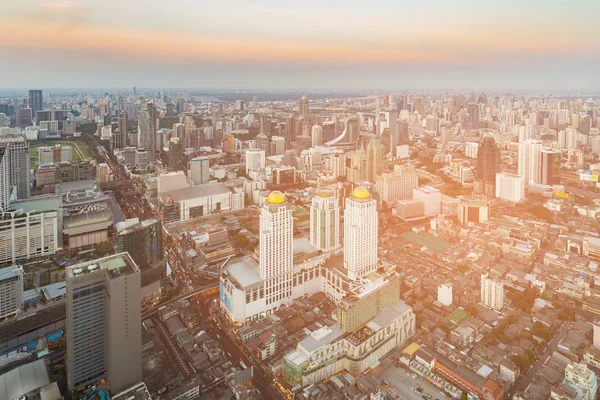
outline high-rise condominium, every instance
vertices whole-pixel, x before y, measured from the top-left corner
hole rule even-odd
[[[561,157],[562,153],[558,150],[545,149],[541,151],[541,160],[542,164],[541,169],[541,183],[545,185],[551,185],[560,184],[560,179]]]
[[[6,200],[12,193],[16,194],[17,199],[28,199],[30,196],[30,157],[28,143],[25,134],[15,133],[7,133],[0,136],[0,148],[4,149],[0,155],[0,168],[4,169],[7,174],[7,178],[6,182],[0,184],[0,208],[7,206]],[[0,180],[2,180],[3,175],[0,175]]]
[[[67,383],[69,390],[81,389],[102,379],[107,379],[112,391],[116,393],[142,381],[141,342],[141,316],[140,271],[128,253],[121,253],[66,268],[66,326],[67,348]]]
[[[261,209],[260,217],[259,268],[260,277],[265,280],[265,294],[267,306],[278,301],[291,298],[292,293],[293,257],[293,224],[292,207],[288,205],[284,194],[278,191],[272,191]]]
[[[340,240],[340,209],[338,199],[329,191],[321,191],[313,198],[310,213],[310,242],[315,246],[325,252],[329,251],[338,247]]]
[[[43,103],[42,90],[29,90],[29,106],[32,110],[32,114],[35,115],[35,112],[38,111],[43,110]]]
[[[378,224],[377,201],[372,198],[368,190],[362,187],[358,187],[353,192],[351,197],[347,198],[345,203],[344,218],[344,264],[348,272],[348,276],[352,279],[356,279],[366,275],[376,270],[377,266],[378,230]]]
[[[12,266],[0,269],[0,318],[4,318],[18,314],[21,310],[23,306],[23,269],[21,266]]]
[[[481,275],[481,294],[481,303],[486,306],[498,310],[503,307],[504,294],[503,285],[502,281],[499,281],[488,277],[488,273]]]
[[[158,116],[156,108],[153,102],[149,99],[146,103],[143,109],[139,111],[138,120],[138,146],[146,149],[149,154],[149,160],[152,164],[156,158],[156,136],[158,121]]]
[[[210,179],[210,166],[208,157],[197,157],[190,160],[189,167],[190,175],[190,179],[193,185],[197,185],[207,183]]]
[[[484,137],[480,146],[479,147],[477,155],[477,177],[487,182],[495,183],[496,178],[496,174],[500,165],[500,151],[496,144],[495,140],[493,136]]]
[[[530,182],[541,183],[541,161],[542,141],[530,139],[520,142],[519,141],[518,156],[518,172],[525,180],[526,187]]]

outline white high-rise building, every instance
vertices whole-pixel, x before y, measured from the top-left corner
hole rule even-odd
[[[0,318],[4,318],[16,315],[20,312],[23,306],[23,268],[19,266],[12,266],[0,269]]]
[[[539,140],[526,140],[522,142],[519,142],[518,157],[518,174],[524,178],[526,187],[532,181],[535,183],[541,183],[541,160],[542,142]]]
[[[257,171],[264,170],[265,166],[265,162],[266,154],[264,150],[256,149],[246,150],[246,174],[250,171]]]
[[[421,186],[423,187],[413,188],[413,199],[421,201],[424,203],[424,215],[427,217],[440,215],[441,207],[441,192],[437,189],[433,188],[429,186]]]
[[[208,157],[197,157],[190,160],[189,168],[190,174],[190,179],[193,185],[197,185],[207,183],[210,179],[210,166]]]
[[[504,173],[496,173],[496,197],[499,198],[516,203],[522,201],[525,197],[525,181],[524,177],[517,175],[504,172]]]
[[[486,306],[494,309],[499,310],[503,307],[504,293],[503,286],[503,282],[493,279],[488,277],[488,273],[481,275],[481,303]]]
[[[437,300],[442,304],[446,306],[448,306],[452,304],[453,300],[453,295],[452,284],[450,283],[445,283],[438,286]]]
[[[330,169],[332,170],[334,177],[338,178],[338,177],[346,175],[346,168],[345,161],[346,159],[344,151],[340,149],[336,149],[331,152],[329,160],[330,164]]]
[[[405,200],[413,198],[413,189],[418,187],[418,179],[414,167],[410,166],[404,166],[396,165],[393,172],[384,173],[376,177],[375,184],[381,200],[391,205],[398,200]]]
[[[259,270],[260,276],[265,282],[265,295],[267,307],[272,303],[291,298],[292,294],[292,278],[294,266],[293,261],[293,221],[292,208],[288,204],[284,194],[278,191],[272,191],[261,208],[260,221],[259,250]]]
[[[314,125],[312,128],[312,134],[311,132],[312,142],[312,147],[316,147],[321,145],[323,141],[323,127],[319,125]]]
[[[391,153],[392,157],[396,156],[398,141],[398,111],[395,109],[389,111],[388,118],[388,124],[390,132],[390,148],[385,150],[386,154],[387,152]]]
[[[271,150],[272,155],[284,155],[285,151],[285,138],[281,136],[272,136],[271,141],[272,139],[272,152]]]
[[[348,272],[348,277],[352,279],[357,279],[376,270],[377,266],[378,232],[378,222],[377,201],[372,198],[368,190],[362,186],[355,189],[350,197],[346,199],[344,215],[344,264]]]
[[[338,200],[331,192],[321,191],[313,198],[310,213],[310,242],[324,252],[327,252],[338,247],[340,243],[340,209]]]

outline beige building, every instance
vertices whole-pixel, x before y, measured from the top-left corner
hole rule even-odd
[[[112,392],[118,393],[142,380],[141,343],[141,294],[140,271],[128,253],[121,253],[66,268],[66,295],[67,381],[69,390],[79,389],[104,379],[108,380]]]

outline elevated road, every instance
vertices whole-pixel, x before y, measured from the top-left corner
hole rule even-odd
[[[175,297],[167,301],[157,305],[147,310],[142,313],[142,321],[157,312],[159,308],[169,305],[176,302],[190,298],[197,295],[217,289],[219,286],[217,282],[213,284],[205,285],[195,289],[182,293]]]

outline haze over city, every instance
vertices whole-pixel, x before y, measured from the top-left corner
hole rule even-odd
[[[596,1],[494,1],[380,1],[375,5],[362,1],[328,1],[326,5],[314,0],[299,2],[258,1],[251,4],[239,0],[224,2],[190,1],[148,1],[25,0],[4,3],[0,23],[2,62],[0,66],[4,87],[21,87],[24,80],[43,88],[78,87],[130,87],[133,81],[139,87],[305,89],[333,88],[350,89],[484,89],[587,91],[600,88],[597,66],[600,61],[600,37],[597,33],[597,17],[600,13],[600,3]]]

